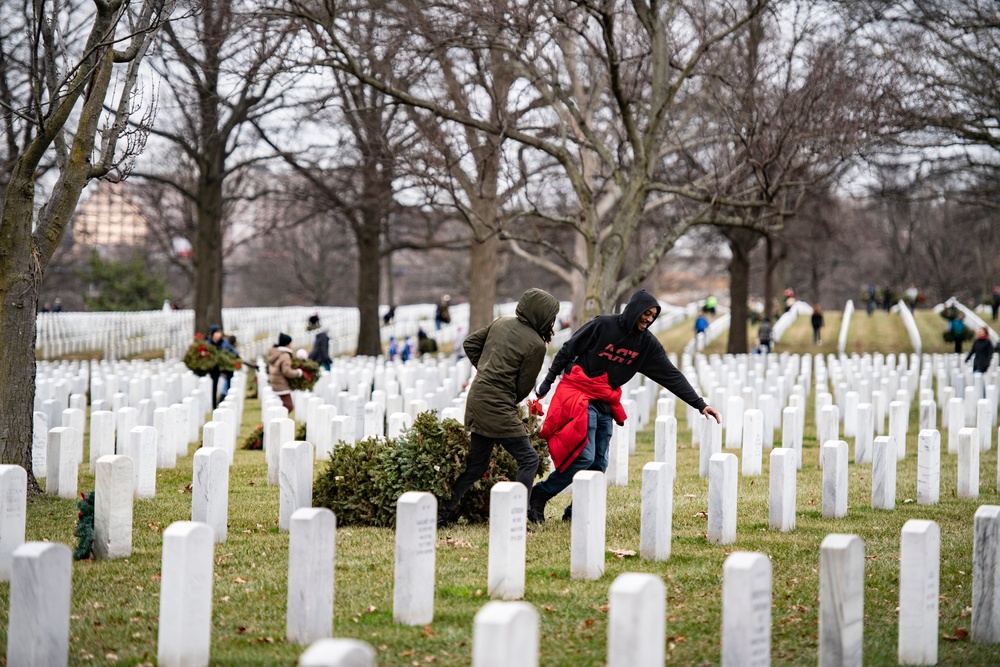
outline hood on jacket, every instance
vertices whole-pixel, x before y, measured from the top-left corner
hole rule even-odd
[[[280,355],[287,352],[290,355],[294,354],[289,348],[280,346],[273,346],[268,349],[267,356],[267,363],[271,364],[275,363]]]
[[[659,303],[653,296],[644,289],[640,288],[634,292],[619,318],[620,323],[630,332],[634,329],[639,318],[645,311],[651,308],[656,308],[656,314],[653,321],[659,316],[661,309]]]
[[[559,310],[559,303],[557,299],[546,291],[535,288],[530,288],[523,293],[518,302],[515,313],[518,320],[535,330],[544,339],[553,326]]]

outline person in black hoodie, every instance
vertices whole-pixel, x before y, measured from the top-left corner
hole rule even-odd
[[[620,388],[639,372],[669,390],[708,418],[720,419],[719,414],[697,393],[684,376],[669,360],[660,342],[648,328],[660,314],[660,306],[656,299],[644,289],[638,289],[632,296],[621,314],[597,316],[582,326],[562,347],[556,355],[536,393],[539,398],[546,396],[557,376],[577,366],[591,379],[606,373],[608,383],[612,389]],[[531,494],[528,517],[533,522],[543,522],[545,503],[569,485],[576,473],[582,470],[607,471],[608,451],[613,425],[610,406],[603,401],[590,400],[588,408],[588,441],[572,463],[562,471],[553,471],[546,480],[536,485]],[[571,520],[571,504],[563,515],[563,520]]]

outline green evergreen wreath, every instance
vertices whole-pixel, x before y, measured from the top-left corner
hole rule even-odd
[[[74,560],[88,560],[92,555],[94,539],[94,525],[95,495],[92,490],[89,494],[81,494],[81,500],[77,502],[79,510],[77,527],[74,534],[78,539],[78,544],[73,554]]]

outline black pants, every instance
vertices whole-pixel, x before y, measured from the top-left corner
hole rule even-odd
[[[501,445],[518,462],[518,470],[516,480],[525,486],[530,497],[533,481],[540,461],[527,436],[512,438],[494,438],[472,433],[469,454],[466,469],[456,481],[451,499],[446,503],[444,508],[447,513],[454,512],[462,498],[469,489],[489,468],[494,445]]]

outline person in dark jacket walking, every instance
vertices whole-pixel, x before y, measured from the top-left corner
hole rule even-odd
[[[815,305],[811,317],[811,324],[813,331],[813,341],[815,345],[821,345],[821,330],[824,325],[824,319],[820,305]]]
[[[995,349],[993,344],[989,337],[987,327],[980,327],[977,331],[977,336],[965,360],[967,362],[973,358],[973,369],[974,373],[986,373],[990,367]]]
[[[329,355],[329,336],[326,329],[322,327],[316,335],[314,340],[314,344],[309,355],[309,359],[316,362],[323,370],[329,371],[331,367],[331,359]]]
[[[510,453],[518,463],[517,481],[526,486],[530,498],[539,460],[518,413],[518,406],[531,392],[544,360],[547,343],[551,340],[559,303],[550,293],[532,287],[520,297],[514,316],[498,318],[492,324],[469,335],[464,342],[463,349],[477,371],[470,388],[466,404],[465,425],[471,433],[470,449],[465,470],[455,483],[451,497],[439,511],[438,526],[447,525],[454,517],[456,508],[466,492],[488,470],[494,447],[499,444]]]
[[[644,289],[639,289],[632,296],[622,313],[598,316],[583,325],[562,347],[555,357],[545,378],[536,391],[539,397],[545,396],[558,376],[565,371],[568,375],[577,367],[589,378],[603,378],[612,391],[620,388],[639,372],[669,390],[708,418],[720,419],[718,413],[701,398],[684,376],[669,360],[660,342],[648,329],[660,313],[660,306],[656,299]],[[565,461],[542,482],[536,486],[530,498],[528,518],[535,523],[543,521],[546,502],[570,485],[576,472],[583,470],[607,471],[608,451],[614,421],[611,404],[592,397],[587,406],[587,436],[571,460]],[[564,387],[560,382],[552,403],[562,402],[562,395],[580,392],[579,384]],[[572,511],[570,505],[563,514],[564,521],[571,519]]]

